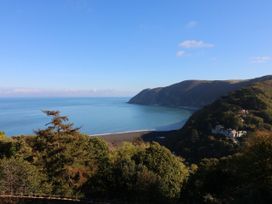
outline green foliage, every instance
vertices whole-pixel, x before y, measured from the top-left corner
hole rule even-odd
[[[52,117],[52,121],[48,125],[46,129],[36,131],[37,136],[25,137],[16,137],[12,138],[2,137],[0,141],[0,158],[7,158],[16,157],[18,160],[27,162],[41,170],[40,171],[41,175],[45,175],[46,182],[51,184],[52,188],[50,188],[51,194],[68,196],[81,194],[80,189],[87,179],[95,174],[101,166],[105,165],[109,157],[109,149],[107,144],[101,139],[87,136],[80,133],[77,128],[73,128],[73,126],[65,116],[61,116],[58,111],[44,111],[48,116]]]
[[[190,161],[199,161],[206,157],[222,157],[237,152],[246,139],[246,136],[235,141],[221,135],[212,134],[212,129],[217,125],[223,125],[226,129],[230,128],[239,131],[247,131],[249,134],[258,130],[272,130],[272,80],[267,80],[234,92],[220,99],[198,111],[193,115],[179,133],[173,146],[176,152]]]
[[[13,140],[7,137],[6,137],[4,132],[0,132],[0,158],[9,157],[14,156],[16,154],[17,150],[16,145]]]
[[[4,140],[6,137],[5,132],[0,131],[0,140]]]
[[[7,193],[41,193],[65,196],[77,195],[81,197],[121,203],[175,203],[179,201],[187,203],[267,203],[272,200],[272,137],[271,133],[272,105],[272,81],[258,84],[231,94],[195,113],[182,130],[177,136],[175,151],[187,158],[189,162],[196,161],[202,161],[197,164],[186,165],[183,159],[174,155],[167,149],[156,143],[126,143],[117,147],[110,146],[101,138],[88,136],[80,133],[78,128],[74,128],[66,116],[61,116],[58,111],[45,111],[46,114],[52,118],[46,129],[36,131],[36,136],[7,138],[2,132],[0,136],[0,191]],[[248,135],[236,143],[224,137],[212,134],[211,129],[217,124],[221,124],[227,127],[248,131]],[[240,110],[248,110],[243,115]]]
[[[80,194],[79,189],[84,182],[94,173],[100,164],[108,155],[108,148],[105,142],[97,138],[91,138],[80,133],[78,128],[73,128],[73,124],[69,122],[68,118],[65,116],[60,116],[59,111],[44,111],[47,115],[52,117],[52,121],[48,124],[48,128],[44,130],[40,130],[36,131],[37,137],[33,138],[34,141],[32,141],[33,149],[38,158],[36,163],[44,169],[48,177],[48,181],[53,184],[53,193],[67,196]]]
[[[264,135],[254,136],[246,147],[243,148],[242,152],[225,158],[217,159],[206,159],[201,162],[199,166],[199,169],[196,174],[191,177],[184,195],[189,203],[258,203],[269,203],[272,198],[272,137],[271,132]]]
[[[152,143],[149,145],[142,145],[136,146],[129,143],[125,143],[120,147],[113,151],[109,163],[103,168],[93,177],[89,180],[84,189],[86,196],[91,196],[95,195],[99,197],[106,197],[111,199],[124,200],[132,202],[148,202],[165,203],[173,201],[179,198],[181,189],[189,174],[189,171],[181,159],[172,155],[170,151],[156,143]]]
[[[19,159],[12,157],[12,158],[0,160],[0,192],[15,194],[22,193],[26,194],[39,193],[43,193],[50,192],[50,185],[45,181],[46,179],[45,175],[40,172],[36,167],[25,161],[21,159]]]

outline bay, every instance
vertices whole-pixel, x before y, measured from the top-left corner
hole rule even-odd
[[[9,136],[25,134],[33,134],[33,131],[41,128],[45,128],[45,124],[49,122],[49,118],[42,113],[42,110],[57,110],[61,111],[62,115],[66,115],[69,117],[70,121],[74,123],[76,127],[81,127],[81,132],[88,134],[99,134],[145,130],[171,130],[181,128],[191,115],[193,111],[188,109],[180,108],[173,108],[154,106],[149,106],[130,104],[126,102],[130,99],[127,97],[103,97],[99,98],[0,98],[0,131],[4,131]]]

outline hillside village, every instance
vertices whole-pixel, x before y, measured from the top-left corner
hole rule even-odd
[[[229,128],[227,129],[223,128],[225,127],[221,125],[216,125],[216,127],[212,129],[211,133],[212,132],[214,134],[222,135],[226,137],[232,138],[232,139],[241,137],[246,135],[247,133],[247,131],[241,130],[243,131],[238,131],[234,129]]]
[[[229,128],[226,129],[223,125],[218,124],[211,130],[212,134],[222,135],[226,137],[234,139],[237,138],[245,136],[247,133],[247,131],[243,130],[237,130]],[[242,109],[239,113],[240,118],[241,116],[241,121],[244,122],[244,118],[249,114],[249,111],[244,109]]]

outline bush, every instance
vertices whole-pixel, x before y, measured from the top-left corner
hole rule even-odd
[[[269,203],[272,199],[272,137],[271,132],[267,133],[261,133],[259,132],[249,141],[247,146],[241,151],[243,152],[234,155],[219,159],[204,159],[200,164],[197,173],[190,178],[189,183],[184,194],[184,195],[189,203],[211,203],[212,201],[215,203],[247,203],[251,204],[258,203]]]
[[[44,193],[50,193],[51,189],[50,190],[50,185],[46,183],[46,176],[40,172],[37,168],[24,160],[12,157],[12,158],[0,160],[0,192],[11,194],[18,194],[25,193],[23,194]]]
[[[189,175],[189,171],[183,162],[183,160],[171,154],[169,150],[156,143],[152,143],[149,145],[143,145],[135,146],[126,142],[124,145],[118,148],[111,153],[111,159],[107,166],[99,170],[97,174],[88,181],[85,187],[85,193],[87,197],[94,195],[105,198],[138,202],[146,202],[167,203],[178,199],[183,185]]]

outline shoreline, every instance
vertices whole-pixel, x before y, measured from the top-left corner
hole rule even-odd
[[[109,143],[113,145],[118,145],[124,142],[135,142],[141,140],[144,136],[153,132],[155,132],[156,131],[145,130],[139,131],[135,130],[137,131],[129,131],[116,133],[112,133],[101,135],[95,135],[102,138]]]
[[[202,107],[186,106],[178,106],[172,105],[174,106],[168,105],[153,104],[149,104],[133,103],[128,101],[127,103],[126,101],[126,103],[134,105],[145,106],[150,106],[159,107],[168,108],[181,109],[188,110],[194,112],[202,108]]]
[[[156,142],[160,143],[160,144],[168,147],[172,145],[171,144],[172,139],[176,137],[178,130],[168,130],[164,131],[150,130],[138,130],[134,131],[129,131],[116,133],[102,134],[90,135],[96,137],[94,136],[100,137],[110,144],[114,146],[118,146],[124,142],[136,142],[140,141],[149,142]]]
[[[137,133],[152,132],[156,132],[156,129],[144,129],[142,130],[136,130],[126,131],[114,132],[102,133],[94,134],[90,134],[88,135],[92,137],[103,136],[110,136],[115,135],[130,134]]]

